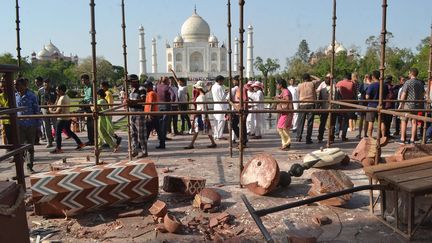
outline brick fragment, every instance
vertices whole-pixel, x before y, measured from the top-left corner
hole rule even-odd
[[[218,209],[217,208],[221,203],[221,198],[220,194],[213,189],[209,188],[204,188],[201,192],[196,195],[194,199],[192,204],[194,208],[195,207],[202,209],[200,210],[214,212],[213,208],[214,209]]]
[[[167,213],[164,218],[164,226],[167,231],[171,233],[176,233],[179,229],[181,227],[181,223],[179,222],[175,216],[168,213]]]
[[[159,217],[164,217],[167,212],[167,206],[165,202],[158,200],[149,208],[149,212],[153,215]]]
[[[195,195],[198,193],[205,187],[206,179],[197,177],[185,177],[169,175],[164,177],[163,188],[163,190],[167,192],[180,193],[188,195]]]

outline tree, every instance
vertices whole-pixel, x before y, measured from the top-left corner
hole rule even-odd
[[[418,68],[419,72],[418,78],[424,80],[426,80],[428,76],[429,55],[430,51],[429,44],[429,38],[431,37],[426,37],[428,38],[423,39],[417,48],[418,52],[418,53],[414,58],[412,64],[413,62],[413,67],[414,67]]]
[[[111,82],[111,83],[116,80],[117,75],[114,70],[113,65],[108,61],[102,57],[97,57],[96,60],[96,64],[97,72],[96,76],[97,78],[97,82],[106,81]],[[83,74],[87,74],[91,76],[92,70],[92,59],[93,58],[89,57],[83,60],[82,63],[75,67],[74,72],[76,77],[80,77]]]
[[[297,54],[296,52],[295,57],[299,59],[304,63],[308,63],[309,59],[310,49],[309,49],[307,41],[303,39],[300,43],[298,49]]]
[[[14,56],[10,53],[5,53],[1,55],[0,56],[0,64],[15,64],[16,66],[17,62],[17,59],[13,57]]]
[[[290,58],[292,59],[287,58],[287,64],[286,69],[284,73],[284,77],[285,76],[289,74],[290,77],[294,77],[297,79],[301,79],[302,75],[305,73],[310,73],[312,69],[310,65],[307,63],[305,63],[300,59],[296,57]]]
[[[258,56],[256,59],[254,64],[255,68],[262,72],[264,84],[264,92],[266,96],[269,92],[268,91],[268,86],[267,82],[268,78],[268,75],[274,72],[281,67],[280,66],[278,59],[275,59],[267,58],[265,64],[262,58]]]
[[[407,73],[412,66],[414,61],[414,56],[411,50],[405,48],[401,49],[397,48],[388,48],[386,52],[386,69],[385,73],[392,76],[397,78],[398,77]]]

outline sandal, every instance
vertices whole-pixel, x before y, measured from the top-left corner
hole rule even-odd
[[[194,149],[194,146],[190,145],[188,146],[183,148],[186,149]]]

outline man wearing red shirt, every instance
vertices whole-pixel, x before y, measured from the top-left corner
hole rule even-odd
[[[336,85],[337,92],[339,92],[342,101],[343,100],[355,100],[357,97],[357,89],[356,84],[351,80],[351,73],[346,73],[343,80],[339,81]],[[347,135],[348,124],[349,114],[345,113],[340,113],[339,119],[340,118],[341,119],[342,141],[347,141],[346,135]],[[343,109],[348,107],[341,107]]]

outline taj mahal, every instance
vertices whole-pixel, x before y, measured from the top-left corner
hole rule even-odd
[[[151,72],[147,71],[146,66],[147,62],[144,35],[144,26],[139,26],[139,74],[158,78],[162,76],[168,76],[172,75],[170,71],[171,69],[175,71],[179,77],[186,77],[191,80],[194,79],[211,79],[219,75],[228,76],[228,48],[227,44],[219,42],[217,37],[211,33],[210,26],[202,17],[198,15],[195,8],[193,14],[182,24],[180,34],[174,38],[172,43],[166,43],[165,51],[166,65],[160,73],[157,61],[157,46],[156,39],[152,37],[151,50]],[[245,77],[253,77],[253,28],[250,24],[247,29],[247,39],[245,67]],[[239,43],[238,38],[235,38],[233,48],[233,63],[232,72],[233,76],[238,74],[239,56]]]

